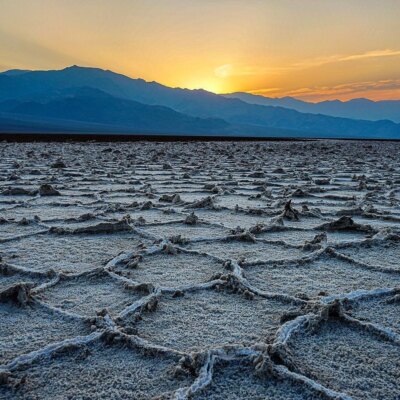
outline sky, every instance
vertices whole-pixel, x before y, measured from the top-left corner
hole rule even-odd
[[[292,96],[309,101],[366,97],[375,100],[400,99],[400,0],[111,0],[0,0],[0,70],[15,69],[58,69],[73,65],[90,66],[108,69],[136,78],[159,82],[172,87],[201,88],[218,93],[242,91],[272,97]]]

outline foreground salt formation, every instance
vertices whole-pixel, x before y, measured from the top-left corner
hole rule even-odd
[[[60,398],[137,399],[399,399],[400,386],[400,186],[399,143],[312,141],[308,142],[232,143],[0,143],[0,399]]]

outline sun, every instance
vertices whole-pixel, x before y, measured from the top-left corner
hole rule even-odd
[[[208,91],[215,93],[221,93],[222,89],[222,86],[220,82],[209,80],[211,81],[205,81],[201,84],[201,88]]]
[[[216,94],[225,93],[226,91],[226,82],[223,82],[219,79],[215,78],[211,78],[209,79],[201,79],[197,81],[192,81],[188,83],[185,86],[190,89],[202,89]]]

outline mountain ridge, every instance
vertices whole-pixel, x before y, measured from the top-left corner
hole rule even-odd
[[[357,98],[345,101],[337,100],[327,100],[315,103],[303,101],[289,96],[278,98],[273,98],[242,92],[223,94],[225,98],[236,98],[251,104],[274,106],[278,106],[298,111],[304,113],[320,114],[344,118],[359,119],[374,121],[385,120],[390,120],[396,123],[400,123],[400,100],[387,100],[375,101],[364,98]]]
[[[79,114],[81,122],[104,121],[106,115],[111,123],[123,121],[136,129],[154,128],[158,132],[173,129],[166,122],[171,117],[180,131],[189,134],[198,133],[201,126],[205,134],[208,127],[214,134],[214,129],[225,135],[241,133],[246,136],[253,130],[268,136],[272,130],[308,133],[312,137],[353,137],[400,138],[400,125],[389,121],[371,121],[342,118],[310,113],[303,113],[283,107],[252,104],[237,98],[230,98],[202,90],[194,90],[178,88],[170,88],[156,82],[147,82],[142,79],[134,79],[111,71],[94,68],[73,66],[60,70],[19,72],[10,74],[0,74],[0,109],[15,116],[37,113],[44,117],[65,119],[66,114],[69,118],[77,118],[78,112],[77,103],[65,100],[70,96],[76,96],[81,90],[80,107],[86,109],[87,115]],[[158,115],[157,124],[153,119],[154,109],[149,109],[145,106],[160,106],[170,110],[164,110],[166,121]],[[82,90],[88,91],[87,96],[82,99]],[[108,102],[103,100],[105,93],[108,97]],[[72,111],[68,114],[68,107],[72,107]],[[89,102],[94,107],[86,107]],[[58,103],[62,98],[64,103]],[[126,111],[122,114],[120,108]],[[13,101],[14,107],[9,106]],[[138,113],[139,108],[143,114]],[[123,101],[133,102],[128,104]]]

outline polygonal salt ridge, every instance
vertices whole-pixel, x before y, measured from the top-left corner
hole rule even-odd
[[[148,399],[163,398],[167,399],[178,398],[178,393],[187,391],[196,379],[198,368],[203,362],[203,355],[188,355],[154,346],[147,346],[135,338],[115,332],[104,332],[76,338],[59,343],[37,352],[28,357],[9,364],[7,369],[2,371],[2,381],[0,387],[0,395],[7,399],[24,399],[30,396],[45,398],[69,395],[83,397],[89,395],[88,389],[93,385],[93,380],[96,380],[96,392],[90,392],[90,398],[100,399],[105,398]]]
[[[306,264],[317,260],[326,254],[330,254],[330,247],[315,246],[310,249],[306,248],[304,250],[304,246],[290,245],[285,242],[281,243],[267,240],[257,240],[256,243],[263,243],[273,245],[280,246],[284,249],[293,250],[302,250],[298,253],[298,257],[289,258],[271,259],[257,259],[250,261],[245,260],[247,259],[239,259],[239,264],[242,266],[273,265],[290,265],[295,262],[300,265]]]
[[[281,320],[283,324],[276,333],[273,343],[268,348],[268,353],[274,362],[285,365],[292,370],[296,370],[296,363],[292,358],[288,344],[292,336],[304,332],[309,332],[313,333],[317,331],[320,325],[331,319],[346,321],[345,309],[341,300],[337,299],[327,304],[315,302],[309,302],[303,306],[297,313],[291,313],[282,316]]]
[[[8,265],[13,265],[14,259],[18,265],[17,269],[39,272],[55,271],[77,273],[84,271],[93,270],[102,264],[106,264],[109,260],[110,254],[121,254],[121,251],[132,250],[136,251],[144,247],[149,244],[141,235],[133,231],[134,232],[120,233],[109,235],[46,235],[42,235],[26,238],[22,240],[14,242],[9,246],[0,245],[4,252]]]
[[[160,196],[159,201],[159,202],[164,203],[171,203],[177,205],[182,204],[183,202],[179,194],[175,193],[176,194],[164,194]]]
[[[236,206],[232,209],[227,208],[224,210],[230,211],[234,211],[236,215],[237,214],[249,215],[254,216],[267,217],[271,217],[279,215],[279,210],[275,208],[264,208],[248,207],[246,208],[239,205],[234,205]]]
[[[346,313],[342,313],[335,311],[319,316],[311,315],[300,317],[284,326],[280,333],[279,338],[271,348],[270,353],[272,358],[286,366],[293,372],[307,377],[316,381],[332,390],[344,393],[354,399],[374,399],[381,398],[397,400],[400,365],[399,357],[400,351],[400,342],[386,332],[349,317]]]
[[[0,218],[1,231],[0,236],[0,243],[4,243],[14,241],[28,237],[47,233],[48,227],[43,224],[39,223],[35,218],[29,219],[24,217],[18,221],[7,221],[6,223],[2,223]]]
[[[215,223],[228,229],[233,229],[239,225],[245,229],[249,229],[254,226],[259,225],[260,228],[264,226],[265,217],[270,215],[269,214],[260,209],[255,209],[247,210],[236,208],[238,209],[232,210],[216,211],[208,210],[204,210],[196,211],[196,213],[201,219],[206,221]]]
[[[381,229],[380,229],[374,234],[370,236],[367,236],[364,240],[360,241],[354,241],[342,242],[334,246],[337,249],[351,247],[365,246],[366,247],[373,245],[385,244],[386,242],[396,244],[396,242],[400,242],[400,233],[396,230],[391,227],[386,227]]]
[[[254,291],[260,291],[271,295],[279,293],[306,300],[319,299],[324,302],[338,298],[343,298],[350,295],[355,291],[377,290],[382,288],[392,288],[398,286],[400,282],[400,274],[396,272],[377,270],[359,265],[337,256],[333,249],[328,248],[319,252],[312,253],[310,257],[297,260],[287,260],[283,262],[239,262],[243,277]]]
[[[382,332],[383,335],[387,335],[400,344],[400,288],[394,289],[384,289],[372,291],[359,292],[347,297],[342,300],[344,309],[347,315],[352,319],[356,319],[368,329],[374,330],[376,332]]]
[[[230,193],[218,194],[213,197],[215,206],[221,211],[226,210],[233,210],[237,211],[249,209],[259,209],[264,210],[268,212],[270,209],[271,198],[264,196],[249,196],[249,193],[243,188],[244,192],[240,193],[237,187],[234,193]],[[212,207],[200,207],[202,208],[213,209]]]
[[[92,208],[76,204],[76,205],[53,207],[50,208],[48,205],[33,205],[26,201],[25,203],[19,204],[3,211],[4,215],[9,219],[13,218],[17,220],[25,217],[28,219],[37,217],[38,221],[43,223],[60,220],[61,221],[75,218],[79,218],[82,214],[86,214],[92,212]]]
[[[226,238],[226,240],[235,240],[249,242],[255,243],[256,239],[254,235],[248,230],[244,229],[239,226],[238,225],[235,229],[231,229],[229,234]]]
[[[269,299],[273,299],[285,302],[290,302],[299,305],[307,304],[307,301],[301,298],[281,293],[272,293],[266,292],[255,286],[250,284],[246,278],[240,262],[237,262],[233,260],[228,260],[223,263],[226,270],[227,270],[232,272],[225,275],[217,274],[212,278],[219,279],[225,282],[226,288],[236,293],[243,293],[246,298],[253,299],[255,295],[257,295]]]
[[[399,221],[399,218],[392,214],[388,211],[378,210],[371,204],[372,197],[373,197],[371,193],[369,193],[369,196],[367,196],[358,203],[359,205],[355,207],[341,210],[337,211],[336,214],[338,216],[356,216],[365,217],[372,220],[373,219],[387,221]],[[379,198],[373,199],[375,204],[379,204]]]
[[[222,225],[203,221],[197,222],[194,224],[189,224],[182,220],[180,221],[171,221],[163,223],[159,223],[147,224],[135,229],[135,231],[154,240],[158,240],[165,239],[180,244],[184,244],[190,242],[204,241],[210,239],[212,240],[216,238],[225,238],[228,233],[228,229]]]
[[[129,218],[124,218],[119,221],[115,222],[101,222],[95,225],[91,225],[70,229],[63,227],[50,227],[50,233],[63,234],[105,234],[121,232],[132,231],[133,229],[130,223]]]
[[[0,335],[0,364],[10,363],[15,364],[30,358],[48,347],[65,340],[81,335],[88,335],[91,330],[90,321],[82,317],[62,312],[58,310],[41,303],[31,294],[26,286],[20,285],[16,285],[7,291],[8,298],[4,296],[0,305],[1,324]]]
[[[288,200],[290,201],[287,201],[281,214],[281,217],[289,220],[293,220],[298,221],[300,218],[300,212],[294,208],[293,208],[291,203],[292,201],[293,200]]]
[[[363,262],[361,257],[348,256],[348,255],[342,253],[347,252],[342,249],[337,250],[331,247],[327,247],[327,254],[338,259],[354,265],[367,270],[378,272],[383,272],[397,276],[398,276],[400,272],[400,268],[394,268],[382,266],[383,262],[377,262],[378,266],[368,262]],[[350,255],[352,250],[358,250],[363,249],[363,247],[352,246],[347,248],[349,251]],[[396,262],[391,265],[399,266]],[[384,256],[380,258],[384,261]],[[383,248],[379,249],[383,251]],[[374,256],[377,257],[376,253]],[[368,246],[364,248],[368,248]]]
[[[318,234],[311,240],[306,240],[303,246],[302,247],[303,250],[308,251],[313,251],[321,249],[327,246],[327,236],[326,232],[323,232]]]
[[[202,199],[186,205],[185,208],[188,209],[205,208],[207,209],[218,210],[222,209],[222,207],[215,204],[215,200],[216,196],[208,196]]]
[[[138,253],[133,254],[109,269],[114,273],[133,282],[140,283],[146,283],[163,288],[184,288],[210,281],[216,273],[223,271],[221,260],[215,258],[206,254],[186,250],[168,243],[163,243],[157,250],[156,248]]]
[[[146,225],[150,225],[156,223],[174,221],[178,221],[180,222],[187,216],[176,209],[168,207],[168,208],[154,207],[148,210],[132,210],[129,208],[124,209],[126,210],[107,213],[103,214],[102,218],[120,218],[127,214],[130,216],[131,224],[135,227],[140,227]]]
[[[22,283],[17,283],[7,287],[0,291],[0,303],[12,302],[18,306],[24,307],[30,304],[33,300],[31,296],[31,289],[35,286],[31,283],[27,283],[21,282]]]
[[[0,193],[0,195],[5,196],[36,196],[39,190],[35,189],[31,189],[23,187],[17,186],[8,186],[3,189]]]
[[[357,232],[357,231],[369,233],[374,234],[378,231],[370,225],[361,224],[354,222],[352,218],[348,216],[343,216],[338,219],[334,221],[325,223],[315,228],[316,230],[333,231],[353,231]]]
[[[351,243],[345,243],[335,246],[336,256],[341,257],[354,263],[374,270],[379,270],[396,273],[400,272],[398,261],[400,256],[400,236],[389,232],[388,234],[376,235],[371,239],[366,239],[362,241]]]
[[[183,297],[186,293],[213,288],[221,284],[226,284],[229,279],[229,276],[217,273],[206,282],[179,287],[169,288],[165,287],[161,288],[154,288],[153,284],[145,283],[136,283],[134,287],[136,290],[148,293],[148,295],[122,310],[115,319],[115,322],[123,324],[124,319],[129,318],[131,315],[136,314],[134,320],[140,319],[139,314],[145,312],[151,312],[156,310],[162,295],[167,294],[172,295],[173,298]],[[249,298],[254,295],[249,292]],[[233,285],[229,286],[232,290]]]
[[[98,217],[103,215],[103,213],[94,211],[89,211],[85,213],[83,212],[78,216],[74,217],[60,218],[54,218],[42,220],[41,221],[46,224],[58,222],[58,223],[62,223],[68,226],[70,224],[75,224],[88,223],[97,219],[98,219]]]
[[[259,345],[246,349],[235,347],[212,350],[208,352],[206,362],[200,370],[199,376],[193,384],[185,394],[191,398],[198,400],[205,399],[219,400],[226,399],[260,398],[274,400],[280,399],[285,400],[349,400],[348,396],[326,388],[314,381],[290,371],[284,366],[274,363],[268,354],[267,347]]]
[[[198,223],[199,219],[199,217],[194,214],[196,213],[192,212],[185,218],[184,223],[190,225],[194,225]]]
[[[252,265],[274,263],[286,264],[292,261],[307,262],[308,259],[317,257],[326,250],[323,248],[310,253],[309,250],[304,251],[302,246],[289,244],[282,241],[258,239],[247,232],[226,237],[191,241],[188,249],[203,254],[208,254],[216,259],[223,261],[227,259],[236,259],[241,264]]]
[[[99,315],[101,316],[108,315],[116,316],[126,308],[134,305],[153,291],[153,286],[145,284],[137,284],[128,280],[121,279],[116,275],[108,273],[106,270],[100,268],[96,270],[73,275],[59,274],[59,279],[40,288],[36,292],[40,300],[54,308],[62,310],[70,314],[88,317]]]
[[[284,224],[285,226],[302,228],[304,230],[314,230],[321,231],[320,227],[322,222],[326,221],[330,221],[331,219],[330,215],[318,216],[320,215],[314,216],[316,215],[306,215],[305,213],[301,213],[299,214],[300,218],[298,221],[294,220],[284,219]],[[310,214],[311,210],[310,212],[307,212]]]
[[[261,234],[272,232],[283,232],[287,231],[300,232],[308,232],[312,230],[312,229],[296,226],[288,226],[284,225],[283,219],[280,215],[276,217],[272,218],[265,224],[258,224],[254,226],[249,229],[250,232],[256,235]]]
[[[286,227],[282,230],[281,227],[267,226],[263,224],[257,224],[246,231],[240,232],[237,227],[235,231],[236,235],[228,237],[234,239],[235,237],[240,240],[250,241],[271,244],[280,245],[285,247],[289,249],[291,248],[296,249],[301,249],[305,251],[313,251],[321,249],[327,245],[327,236],[325,232],[315,235],[313,239],[304,241],[304,244],[295,244],[289,243],[284,240],[274,239],[268,239],[267,235],[260,238],[256,235],[264,234],[270,232],[280,232],[284,231],[286,232],[290,231],[297,232],[299,231],[304,232],[304,229],[293,229],[289,227]]]
[[[57,275],[54,271],[44,272],[40,272],[18,267],[8,264],[0,263],[0,292],[6,288],[11,285],[19,283],[29,283],[33,287],[34,287],[52,279]]]
[[[160,290],[156,293],[148,296],[147,303],[143,302],[142,306],[129,312],[124,311],[116,321],[121,330],[128,334],[137,336],[153,344],[182,351],[202,351],[208,348],[218,348],[222,346],[235,344],[242,346],[263,342],[272,336],[279,325],[281,315],[291,310],[293,312],[299,308],[298,304],[303,302],[285,298],[270,297],[256,294],[244,285],[233,275],[223,275],[210,282],[181,290]],[[252,327],[250,332],[248,326]]]

